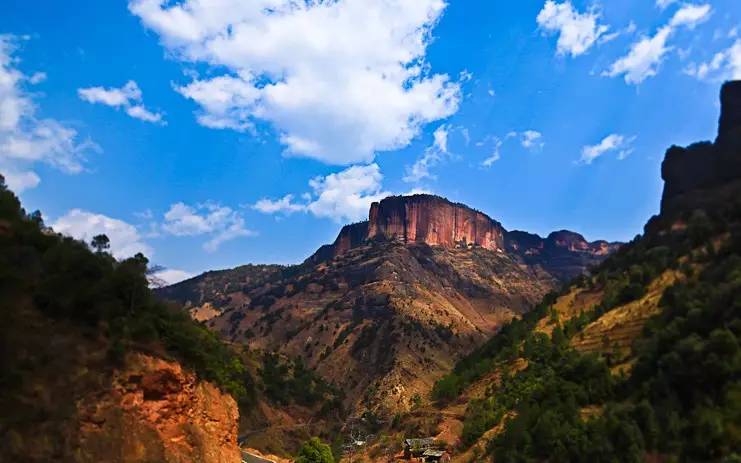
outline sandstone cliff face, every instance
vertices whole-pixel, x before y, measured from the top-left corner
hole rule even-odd
[[[86,462],[112,461],[129,462],[153,461],[173,463],[186,462],[221,463],[237,463],[241,460],[236,438],[239,415],[236,403],[232,397],[220,391],[210,383],[198,381],[194,374],[183,370],[180,364],[141,354],[132,354],[127,359],[125,368],[115,372],[110,389],[77,400],[80,431],[77,461]]]
[[[500,250],[503,246],[503,229],[501,225],[484,214],[461,204],[456,204],[439,197],[427,195],[389,197],[371,205],[369,216],[368,239],[382,238],[402,241],[406,243],[421,243],[446,247],[452,247],[471,244],[491,250]]]
[[[423,244],[451,249],[458,248],[479,247],[490,251],[507,253],[526,264],[539,266],[560,280],[565,282],[581,274],[588,268],[599,263],[619,247],[619,243],[609,243],[605,241],[588,242],[579,234],[565,230],[554,232],[545,238],[526,232],[505,230],[500,223],[480,212],[437,196],[421,195],[388,197],[371,205],[368,221],[344,226],[333,244],[323,246],[305,262],[312,265],[331,260],[369,241],[392,241],[408,244]]]
[[[674,210],[697,208],[723,200],[718,195],[730,196],[734,194],[735,188],[721,189],[724,185],[738,182],[741,177],[741,80],[725,83],[721,91],[721,112],[718,135],[715,143],[707,142],[696,143],[685,148],[673,146],[668,150],[662,165],[662,178],[665,182],[661,205],[662,214]],[[716,189],[712,198],[703,195],[702,190]]]

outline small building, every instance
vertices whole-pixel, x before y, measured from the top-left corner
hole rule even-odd
[[[434,438],[420,438],[404,439],[404,457],[408,459],[414,457],[420,457],[428,450],[433,449],[435,442]]]
[[[448,463],[452,460],[450,456],[445,450],[428,449],[422,454],[422,458],[425,463]]]

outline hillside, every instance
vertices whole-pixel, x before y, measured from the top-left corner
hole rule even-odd
[[[511,318],[529,310],[538,300],[573,276],[600,262],[619,245],[602,242],[589,243],[576,233],[561,231],[544,238],[521,232],[509,232],[485,214],[435,196],[417,195],[408,197],[391,197],[370,206],[369,221],[343,227],[335,243],[322,247],[302,264],[286,268],[251,266],[206,274],[163,290],[158,294],[189,306],[192,315],[205,321],[208,326],[230,341],[246,343],[251,349],[279,352],[291,358],[300,358],[312,370],[344,392],[346,409],[357,415],[367,409],[386,417],[411,408],[462,355],[477,348]]]
[[[240,462],[237,437],[239,414],[237,401],[250,401],[255,393],[252,381],[235,352],[207,330],[192,321],[178,308],[159,303],[148,289],[146,275],[147,259],[140,254],[118,262],[105,251],[105,242],[99,241],[99,250],[93,253],[86,244],[61,236],[44,226],[40,213],[27,214],[0,175],[0,382],[0,439],[0,460],[37,462],[60,461],[98,462],[103,461],[159,461]]]
[[[426,430],[451,444],[457,455],[454,461],[541,461],[545,462],[682,461],[702,462],[735,461],[741,456],[741,382],[741,206],[741,81],[726,83],[721,92],[721,115],[717,140],[669,149],[661,170],[665,185],[660,214],[649,220],[644,233],[610,257],[589,276],[580,278],[558,294],[544,299],[537,309],[510,323],[481,348],[458,363],[453,371],[435,385],[432,397],[436,402],[424,410],[429,419]],[[419,420],[410,414],[388,433],[419,425]]]

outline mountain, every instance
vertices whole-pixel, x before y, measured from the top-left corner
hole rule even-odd
[[[621,244],[602,241],[589,243],[579,234],[565,230],[554,232],[544,239],[537,235],[519,231],[508,232],[500,224],[484,214],[459,203],[453,203],[438,196],[420,194],[409,196],[393,196],[372,204],[369,213],[369,220],[345,226],[333,244],[323,246],[307,260],[313,264],[329,260],[371,240],[394,240],[409,244],[416,243],[453,248],[479,247],[496,252],[506,252],[524,261],[531,266],[541,266],[560,280],[566,281],[583,273],[585,269],[601,261],[604,257],[617,249]]]
[[[227,271],[211,272],[159,291],[160,295],[185,305],[193,316],[232,342],[244,342],[252,349],[278,352],[291,358],[300,358],[309,367],[345,393],[345,408],[355,414],[369,409],[385,415],[410,409],[461,356],[477,348],[511,318],[527,312],[544,295],[603,260],[620,246],[614,243],[588,242],[580,235],[565,231],[553,233],[546,238],[522,232],[510,232],[483,213],[433,195],[393,196],[371,205],[368,220],[343,227],[334,243],[322,247],[300,265],[286,267],[266,266],[246,266]]]
[[[660,172],[665,182],[659,214],[649,220],[642,235],[619,249],[590,273],[543,299],[535,309],[507,324],[481,347],[458,362],[452,371],[434,385],[430,399],[379,432],[390,437],[372,444],[368,454],[383,454],[387,442],[408,434],[435,435],[440,442],[446,442],[456,461],[611,462],[669,462],[673,461],[714,462],[737,461],[741,455],[741,382],[741,160],[741,81],[725,83],[721,91],[721,113],[717,140],[668,149]]]

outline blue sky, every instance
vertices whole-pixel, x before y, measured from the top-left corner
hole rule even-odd
[[[370,202],[388,194],[427,191],[477,207],[510,228],[542,233],[567,227],[592,239],[629,240],[658,208],[661,190],[660,163],[667,146],[714,138],[718,113],[717,95],[723,79],[741,78],[741,11],[736,0],[583,2],[543,1],[343,0],[305,3],[282,0],[85,1],[65,2],[10,0],[0,3],[0,171],[30,209],[40,209],[56,230],[83,238],[106,231],[119,257],[141,250],[169,269],[165,279],[248,263],[299,263],[321,244],[332,241],[342,224],[362,219]]]

